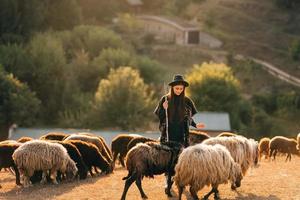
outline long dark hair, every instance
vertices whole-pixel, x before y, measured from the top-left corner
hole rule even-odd
[[[178,97],[174,92],[173,86],[172,86],[168,95],[169,102],[168,113],[170,122],[173,122],[175,114],[176,106],[177,108],[178,115],[179,119],[179,122],[181,122],[184,120],[185,112],[185,86],[181,94]],[[177,103],[175,102],[175,98],[179,98],[177,100]]]

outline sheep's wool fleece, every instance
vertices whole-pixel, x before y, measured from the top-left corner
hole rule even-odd
[[[55,143],[51,143],[46,141],[38,140],[33,140],[35,141],[30,141],[21,145],[15,152],[14,151],[13,158],[15,162],[19,168],[28,168],[36,170],[43,170],[50,169],[54,166],[62,166],[61,170],[66,169],[67,160],[70,160],[68,153],[67,155],[67,151],[62,145]]]
[[[226,147],[229,151],[234,161],[241,165],[242,171],[244,175],[245,175],[247,171],[250,167],[255,165],[255,160],[258,156],[258,143],[252,139],[248,139],[244,137],[240,136],[236,136],[232,137],[220,137],[210,138],[206,140],[202,143],[209,145],[211,145],[220,144]]]
[[[197,145],[189,147],[183,150],[179,157],[177,165],[175,167],[175,175],[174,180],[177,186],[183,186],[190,185],[197,191],[201,189],[206,185],[209,186],[210,184],[215,185],[226,183],[232,177],[236,177],[237,173],[241,173],[240,167],[235,163],[228,150],[223,146],[218,144],[213,146],[209,145],[201,144],[197,144]],[[235,170],[237,166],[239,170]]]

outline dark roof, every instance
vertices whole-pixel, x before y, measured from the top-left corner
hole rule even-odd
[[[129,4],[133,6],[138,6],[143,5],[143,2],[140,0],[126,0],[128,4]]]
[[[202,130],[213,131],[231,131],[229,115],[228,113],[212,112],[199,112],[193,116],[194,121],[197,123],[201,122],[205,124],[205,128]],[[191,129],[196,129],[193,127],[191,127]]]
[[[159,22],[171,25],[181,30],[199,30],[199,28],[195,25],[189,23],[179,18],[174,17],[158,16],[146,15],[145,15],[138,16],[139,19],[148,20],[158,21]]]

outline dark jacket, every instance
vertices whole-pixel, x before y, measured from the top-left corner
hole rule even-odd
[[[187,97],[185,97],[185,113],[184,120],[181,122],[170,122],[170,120],[168,120],[168,128],[169,140],[172,141],[178,142],[186,146],[188,146],[189,131],[189,126],[191,125],[195,127],[196,127],[196,124],[192,118],[193,115],[197,113],[196,107],[191,99]],[[159,128],[161,132],[160,142],[164,142],[167,140],[166,129],[166,115],[164,107],[163,109],[163,104],[165,101],[165,97],[168,95],[166,95],[162,97],[158,103],[157,107],[155,109],[154,113],[158,116],[159,120]]]

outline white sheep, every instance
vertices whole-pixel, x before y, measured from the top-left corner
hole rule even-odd
[[[198,199],[197,192],[202,189],[206,185],[211,185],[212,189],[209,193],[204,196],[204,199],[208,199],[208,197],[214,192],[215,199],[219,199],[218,185],[220,184],[227,183],[229,179],[232,184],[233,189],[240,186],[241,181],[243,177],[240,165],[234,161],[226,147],[218,144],[213,146],[209,145],[201,144],[197,144],[197,145],[189,147],[183,150],[179,157],[178,162],[175,167],[175,173],[174,180],[178,188],[179,194],[179,200],[180,200],[183,192],[184,187],[188,185],[190,186],[190,192],[194,199]]]
[[[75,176],[78,170],[75,163],[69,156],[66,149],[60,144],[47,142],[42,140],[34,140],[23,144],[14,152],[12,157],[20,172],[23,176],[24,187],[29,186],[30,184],[30,178],[34,173],[34,171],[43,170],[43,178],[42,182],[46,182],[46,176],[49,169],[50,171],[50,177],[55,185],[57,184],[56,177],[58,171],[63,173],[67,173],[67,176]]]
[[[250,167],[257,166],[258,162],[258,143],[252,139],[248,139],[242,136],[234,136],[232,137],[220,137],[210,138],[204,141],[203,143],[209,145],[221,144],[222,145],[226,147],[229,151],[235,162],[236,162],[241,165],[243,175],[245,175],[247,171]]]

